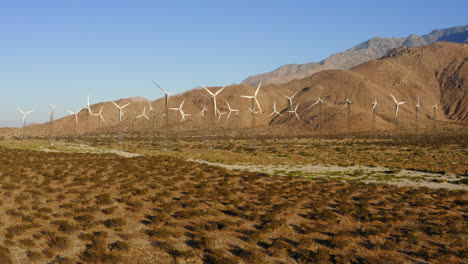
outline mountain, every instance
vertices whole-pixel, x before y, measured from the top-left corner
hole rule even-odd
[[[443,41],[459,43],[468,43],[468,25],[433,31],[427,35],[419,36],[412,34],[405,38],[373,38],[354,47],[344,52],[335,54],[320,62],[312,62],[304,64],[289,64],[282,66],[271,72],[251,76],[244,80],[241,84],[253,85],[257,85],[261,82],[264,84],[281,83],[285,83],[292,80],[304,78],[312,74],[323,70],[332,69],[348,69],[370,60],[380,58],[392,49],[400,47],[406,47],[425,46],[433,43],[437,41]]]

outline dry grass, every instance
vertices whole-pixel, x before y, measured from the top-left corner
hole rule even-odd
[[[403,263],[420,261],[434,263],[467,263],[466,213],[468,202],[464,191],[435,190],[424,188],[417,189],[327,180],[310,180],[294,177],[273,177],[268,175],[244,172],[230,172],[220,168],[184,161],[170,156],[148,156],[128,159],[114,155],[63,153],[47,153],[28,150],[10,150],[0,147],[0,239],[0,263],[21,263],[34,261],[38,263]]]

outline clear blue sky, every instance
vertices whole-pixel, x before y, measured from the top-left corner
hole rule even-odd
[[[69,1],[57,0],[25,1],[3,0],[0,4],[0,125],[20,125],[20,116],[15,107],[35,110],[29,121],[40,122],[47,120],[48,105],[52,103],[58,105],[57,114],[63,116],[66,110],[83,107],[88,93],[94,102],[137,96],[143,96],[153,100],[160,97],[161,93],[151,83],[152,78],[169,90],[180,92],[201,85],[226,85],[240,82],[248,76],[272,70],[286,63],[302,63],[321,60],[334,53],[343,51],[372,37],[403,37],[412,33],[422,35],[435,29],[467,24],[468,1],[328,1],[296,0],[176,1],[143,1],[93,0]]]

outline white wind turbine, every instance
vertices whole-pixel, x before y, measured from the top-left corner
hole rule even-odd
[[[166,127],[168,124],[168,113],[169,99],[172,92],[169,92],[160,87],[153,79],[153,84],[159,88],[164,94],[165,98],[165,108],[164,112]]]
[[[185,103],[185,99],[184,99],[178,108],[169,108],[169,110],[179,111],[177,112],[179,112],[181,116],[181,121],[179,122],[183,122],[186,118],[188,116],[190,116],[190,114],[185,114],[182,107],[183,107],[184,103]]]
[[[49,116],[49,141],[54,139],[54,116],[56,107],[55,106],[51,104],[50,106],[51,110]]]
[[[66,111],[69,113],[75,116],[75,124],[78,125],[78,120],[79,122],[78,116],[79,112],[82,112],[80,111],[84,109],[82,107],[81,109],[75,112],[74,112],[70,110]]]
[[[248,110],[249,108],[249,110],[252,114],[252,120],[254,117],[254,115],[261,113],[255,109],[253,109],[249,107]]]
[[[418,134],[419,128],[418,119],[419,113],[421,109],[420,102],[420,98],[418,94],[417,98],[417,102],[415,106],[414,105],[415,111],[415,123],[416,137]]]
[[[146,109],[146,107],[144,107],[143,112],[142,114],[137,116],[136,118],[141,118],[143,117],[147,119],[147,120],[151,120],[150,119],[146,114],[147,114]],[[148,113],[149,113],[150,110],[148,110]]]
[[[298,115],[297,111],[299,104],[299,102],[294,109],[295,110],[290,110],[286,112],[290,113],[294,113],[297,119],[297,120],[301,120],[300,119]]]
[[[273,109],[272,113],[267,117],[270,117],[274,115],[278,116],[282,116],[282,115],[281,113],[277,111],[276,105],[276,101],[275,100],[273,105]]]
[[[105,123],[106,123],[106,122],[102,115],[103,107],[102,105],[98,113],[93,113],[92,116],[98,116],[98,121],[101,120]],[[99,128],[99,123],[98,126]]]
[[[203,104],[203,109],[196,115],[199,116],[205,116],[208,110],[206,106],[205,100]]]
[[[433,119],[436,120],[436,114],[439,109],[437,103],[434,103],[436,104],[432,106],[433,110]]]
[[[50,106],[51,110],[49,116],[49,121],[52,122],[54,121],[54,115],[56,107],[55,106],[51,104]]]
[[[406,103],[407,102],[403,101],[399,102],[394,96],[393,94],[390,94],[394,101],[395,109],[395,122],[396,134],[397,132],[399,128],[399,122],[398,118],[399,106]],[[395,137],[395,139],[397,139],[397,135]]]
[[[322,105],[324,102],[324,100],[320,97],[318,97],[317,101],[312,104],[309,108],[309,109],[315,106],[315,105],[319,105],[319,116],[318,120],[319,126],[319,143],[320,143],[322,136]]]
[[[92,109],[91,111],[90,104],[90,99],[88,95],[87,97],[87,107],[84,109],[87,109],[89,114],[92,116],[93,116]]]
[[[24,130],[26,123],[26,116],[34,111],[30,110],[32,111],[27,111],[25,112],[21,109],[18,107],[17,109],[22,115],[22,127]]]
[[[251,96],[241,95],[240,97],[251,99],[251,105],[250,110],[252,114],[252,126],[255,126],[255,115],[257,111],[256,112],[256,107],[257,105],[259,109],[259,113],[263,112],[262,111],[261,107],[257,98],[259,91],[261,87],[261,83],[260,83],[257,88],[253,96]]]
[[[342,106],[344,107],[342,108],[347,107],[347,136],[349,139],[350,131],[350,125],[351,125],[350,121],[350,117],[351,107],[350,109],[352,102],[349,98],[348,95],[345,102],[346,103]]]
[[[228,114],[226,112],[222,112],[218,109],[216,109],[218,114],[218,122],[220,122],[220,121],[222,117],[222,116]]]
[[[120,123],[123,119],[123,109],[130,105],[130,103],[128,103],[122,106],[120,106],[116,103],[113,101],[112,100],[113,105],[119,109],[119,121]]]
[[[73,115],[74,115],[75,119],[75,131],[78,137],[78,123],[79,121],[78,116],[79,112],[82,112],[80,111],[84,109],[82,108],[78,110],[79,111],[74,112],[70,110],[66,111],[69,113]]]
[[[226,103],[228,107],[228,112],[229,110],[227,118],[228,121],[232,113],[236,114],[234,115],[239,115],[239,111],[240,110],[236,109],[231,108],[231,107],[227,100],[226,99]]]
[[[376,99],[376,97],[372,103],[372,131],[374,138],[375,136],[375,123],[376,109],[377,107],[381,107],[380,106],[377,101]]]
[[[390,94],[394,101],[395,105],[395,119],[397,119],[399,110],[399,106],[406,103],[406,101],[398,102],[396,98],[395,98],[393,94]]]
[[[289,110],[293,110],[293,104],[292,100],[301,90],[301,89],[297,91],[293,94],[293,95],[289,97],[283,94],[284,97],[288,100],[289,106]]]
[[[211,92],[208,88],[202,85],[202,86],[209,94],[212,100],[213,108],[213,113],[211,117],[211,126],[212,130],[214,128],[214,124],[216,117],[216,116],[218,112],[216,96],[226,87],[223,87],[216,92],[215,93]],[[218,118],[218,123],[220,120],[220,118]]]
[[[437,120],[436,117],[437,112],[439,109],[437,103],[436,103],[432,106],[433,110],[433,134],[437,133],[436,132],[436,128],[437,122],[436,124]]]

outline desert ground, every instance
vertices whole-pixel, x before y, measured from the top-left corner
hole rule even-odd
[[[424,144],[403,140],[358,138],[342,139],[293,138],[273,139],[269,138],[189,140],[181,137],[150,140],[137,138],[120,141],[100,137],[57,139],[52,142],[42,139],[0,140],[0,263],[467,263],[467,176],[468,166],[466,138],[450,137]]]

